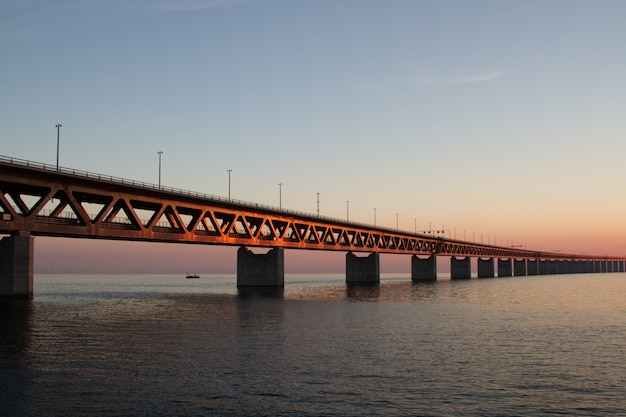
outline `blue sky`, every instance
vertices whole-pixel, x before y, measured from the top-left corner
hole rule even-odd
[[[347,200],[352,221],[373,222],[375,207],[378,225],[395,226],[408,230],[444,227],[458,238],[523,243],[532,248],[620,255],[626,253],[624,206],[626,131],[626,2],[561,0],[428,1],[94,0],[4,0],[0,5],[1,96],[0,100],[1,154],[54,164],[56,157],[56,123],[62,123],[60,162],[64,166],[155,183],[158,179],[158,150],[163,151],[162,181],[165,185],[219,195],[227,195],[230,168],[232,197],[277,206],[281,182],[283,207],[315,213],[317,191],[320,195],[320,214],[345,218]]]

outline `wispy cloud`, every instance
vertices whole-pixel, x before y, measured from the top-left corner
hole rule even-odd
[[[435,87],[453,84],[462,84],[481,83],[499,79],[505,76],[505,71],[492,71],[478,74],[456,77],[435,76],[430,74],[421,74],[413,78],[412,82],[416,85],[428,87]]]
[[[246,0],[165,0],[155,4],[154,7],[162,10],[179,11],[192,11],[209,9],[214,8],[221,8],[228,7],[242,3]]]
[[[486,22],[497,20],[526,10],[540,5],[549,1],[550,0],[540,0],[533,3],[507,11],[497,15],[488,18],[483,21]]]

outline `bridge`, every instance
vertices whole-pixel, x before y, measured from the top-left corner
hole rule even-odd
[[[351,284],[377,284],[380,280],[379,253],[411,254],[411,280],[416,281],[437,280],[437,257],[450,257],[452,279],[471,279],[471,258],[477,258],[477,277],[495,277],[496,258],[498,277],[566,273],[624,272],[626,257],[609,257],[546,252],[471,242],[397,230],[242,201],[19,159],[0,156],[0,234],[6,235],[0,242],[0,297],[33,298],[34,236],[44,236],[238,246],[237,263],[237,285],[240,289],[261,287],[284,288],[284,248],[346,252],[346,283]],[[254,247],[269,248],[267,253],[257,254],[249,250]]]

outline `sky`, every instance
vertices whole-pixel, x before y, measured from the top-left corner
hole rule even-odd
[[[0,4],[0,155],[55,164],[57,124],[62,124],[59,159],[62,166],[153,183],[158,183],[158,151],[162,151],[162,181],[163,185],[226,197],[229,169],[232,198],[288,208],[315,214],[319,192],[320,214],[369,223],[411,231],[443,228],[451,238],[595,255],[626,255],[625,187],[626,169],[626,2],[619,0],[449,0],[427,1],[315,0],[3,0]],[[169,272],[188,267],[198,271],[234,272],[236,248],[38,238],[35,250],[36,271]],[[343,254],[287,251],[286,272],[343,271]],[[385,256],[382,269],[410,270],[409,259]]]

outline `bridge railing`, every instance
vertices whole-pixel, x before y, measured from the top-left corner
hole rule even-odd
[[[17,158],[0,155],[0,163],[5,163],[52,172],[72,175],[95,180],[112,182],[117,184],[128,185],[149,190],[155,190],[183,196],[192,197],[206,200],[217,201],[241,206],[254,209],[260,209],[302,217],[310,219],[315,219],[342,224],[348,224],[361,227],[370,228],[393,233],[401,232],[395,229],[376,226],[362,222],[358,222],[321,215],[314,214],[290,209],[280,208],[273,206],[236,199],[165,186],[108,175],[100,174],[78,169],[70,168],[49,164]],[[436,237],[425,235],[419,235],[421,236]]]
[[[546,252],[486,244],[435,236],[429,233],[416,233],[359,222],[352,221],[288,209],[219,196],[165,186],[113,176],[100,174],[87,171],[47,164],[28,160],[0,155],[0,165],[22,166],[30,169],[85,178],[110,183],[126,185],[145,190],[154,190],[167,193],[172,195],[190,197],[212,202],[218,202],[243,208],[248,208],[252,211],[264,210],[273,214],[286,215],[291,215],[304,221],[317,221],[328,224],[335,224],[340,228],[347,225],[381,232],[402,237],[414,236],[423,240],[436,241],[442,245],[457,244],[463,247],[490,249],[505,249],[510,254],[523,257],[564,258],[563,254],[555,252]],[[63,212],[60,217],[69,223],[77,220],[75,213]],[[566,255],[577,259],[582,255]],[[594,257],[592,259],[603,259],[608,257]],[[163,228],[168,226],[164,223]]]

